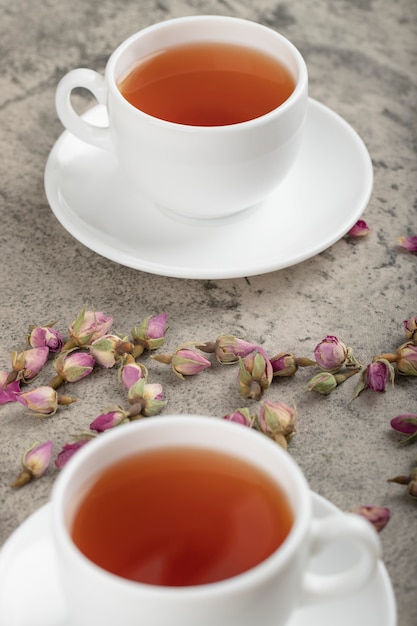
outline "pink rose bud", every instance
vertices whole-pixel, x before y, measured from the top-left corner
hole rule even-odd
[[[411,435],[417,432],[417,414],[401,414],[391,419],[390,423],[393,429],[397,431],[402,433]]]
[[[139,356],[146,350],[154,350],[160,347],[164,344],[165,340],[167,313],[162,313],[156,316],[148,316],[139,326],[132,329],[132,338],[135,345],[133,353],[135,357]]]
[[[244,358],[258,348],[257,344],[238,338],[232,335],[225,335],[227,334],[218,336],[215,342],[208,342],[204,344],[198,345],[198,349],[208,353],[215,353],[218,362],[222,364],[232,364],[238,361],[239,357]]]
[[[293,437],[296,431],[296,427],[297,411],[295,407],[293,408],[282,402],[274,402],[266,400],[261,403],[258,421],[260,430],[267,435],[275,440],[278,444],[287,449],[289,440]]]
[[[408,437],[403,440],[403,443],[408,443],[417,439],[417,414],[401,414],[391,419],[390,424],[392,428],[398,432],[408,435]]]
[[[211,366],[211,362],[206,357],[187,347],[180,347],[172,355],[168,354],[155,355],[151,358],[159,362],[171,365],[172,369],[177,376],[182,379],[186,376],[196,375],[205,369]]]
[[[336,337],[329,335],[317,345],[314,350],[314,355],[317,365],[322,369],[332,373],[338,371],[346,362],[348,355],[348,349],[345,344]]]
[[[412,343],[417,344],[417,316],[415,316],[403,321],[405,333],[407,337],[407,339],[411,341]]]
[[[270,359],[273,371],[273,377],[288,377],[294,375],[297,371],[299,367],[307,367],[316,365],[316,362],[304,357],[299,358],[290,352],[281,352]]]
[[[69,329],[70,340],[63,346],[63,350],[68,350],[77,347],[81,347],[89,345],[93,342],[109,332],[113,322],[113,318],[106,315],[102,312],[87,311],[85,307],[75,320],[70,324]]]
[[[357,507],[352,511],[358,514],[365,518],[373,525],[377,532],[381,532],[389,522],[391,516],[391,512],[389,508],[377,506],[367,505]]]
[[[413,253],[417,253],[417,235],[413,235],[415,236],[403,236],[398,238],[398,241],[399,245],[406,249],[408,252]]]
[[[28,382],[36,377],[42,369],[48,359],[49,351],[48,347],[41,347],[37,348],[31,348],[20,353],[14,351],[11,356],[12,368],[15,375],[15,380],[21,380],[24,382]]]
[[[106,334],[91,343],[89,349],[96,362],[106,368],[111,368],[127,354],[131,353],[133,348],[132,343],[116,335]]]
[[[5,404],[10,402],[14,402],[17,400],[17,396],[20,392],[20,382],[16,381],[8,382],[9,373],[4,371],[0,371],[0,405]]]
[[[246,426],[252,427],[254,419],[250,414],[249,409],[245,408],[240,408],[232,413],[223,416],[223,419],[229,421]]]
[[[34,327],[30,327],[30,333],[28,336],[28,342],[32,348],[41,347],[47,347],[52,352],[59,352],[62,348],[64,343],[60,333],[52,327],[48,326],[40,327],[42,326],[36,326]]]
[[[146,383],[146,379],[141,379],[128,389],[128,400],[132,407],[128,414],[129,418],[136,418],[139,416],[149,417],[158,414],[166,406],[167,402],[163,398],[163,389],[161,384],[155,383]]]
[[[124,386],[128,390],[137,382],[142,379],[146,380],[148,376],[148,372],[147,368],[143,364],[135,362],[132,357],[132,361],[126,359],[124,363],[120,372],[121,379]]]
[[[47,441],[41,444],[34,443],[23,455],[22,460],[22,466],[23,470],[19,476],[10,486],[13,488],[17,488],[21,487],[29,482],[34,478],[39,478],[44,475],[48,468],[51,460],[53,446],[52,441]]]
[[[53,363],[57,376],[50,382],[50,386],[56,389],[64,382],[76,382],[89,375],[93,370],[95,362],[93,356],[86,352],[72,351],[70,352],[62,352]]]
[[[98,416],[90,425],[90,429],[99,432],[103,432],[106,430],[110,429],[128,421],[128,413],[122,409],[120,408],[104,413]]]
[[[337,386],[337,382],[335,377],[332,373],[328,372],[323,372],[316,375],[309,381],[305,387],[305,391],[313,391],[319,393],[323,395],[327,395],[331,393]]]
[[[239,382],[240,392],[243,397],[259,400],[264,392],[271,384],[273,377],[273,369],[270,361],[265,352],[262,348],[258,347],[256,351],[248,355],[243,359],[239,358]]]
[[[407,342],[398,348],[397,353],[397,372],[400,374],[410,376],[417,376],[417,345],[412,342]]]
[[[61,450],[58,454],[55,460],[55,464],[58,469],[62,469],[74,454],[81,448],[90,441],[90,438],[86,438],[72,443],[65,444]]]
[[[16,397],[18,401],[31,411],[40,416],[51,415],[55,414],[59,405],[71,404],[76,399],[66,396],[59,396],[55,389],[49,386],[42,386],[20,394]]]
[[[358,220],[352,228],[348,231],[347,235],[350,237],[362,237],[368,235],[370,231],[370,229],[367,224],[364,220]]]
[[[364,389],[369,389],[376,392],[384,392],[389,381],[394,385],[395,371],[390,362],[386,358],[378,357],[380,358],[375,358],[373,362],[369,364],[363,372],[360,380],[357,384],[352,395],[352,400],[356,398]]]
[[[384,359],[378,359],[368,365],[365,371],[366,379],[366,386],[373,391],[380,392],[384,392],[388,383],[389,382],[394,380],[394,370],[392,365]]]

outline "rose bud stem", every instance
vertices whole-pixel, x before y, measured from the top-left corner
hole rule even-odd
[[[142,417],[141,413],[145,405],[145,401],[139,399],[126,410],[127,417],[130,419],[134,419],[140,416]]]
[[[387,354],[383,354],[377,357],[374,357],[373,361],[381,359],[383,359],[389,362],[390,363],[394,363],[398,361],[399,356],[398,354],[388,353]]]
[[[335,379],[338,385],[340,384],[349,378],[355,375],[359,372],[361,368],[357,367],[344,373],[334,374]]]
[[[254,380],[252,380],[249,385],[249,389],[246,396],[249,399],[259,400],[261,397],[263,393],[263,391],[262,387],[258,381]]]
[[[54,389],[58,389],[65,381],[64,377],[62,377],[62,376],[58,374],[55,376],[49,381],[48,386],[52,387]]]
[[[296,357],[295,362],[296,360],[296,364],[300,367],[306,367],[313,366],[317,365],[315,361],[310,359],[306,357]]]
[[[10,484],[10,487],[14,489],[21,488],[32,480],[33,476],[31,472],[25,469],[23,469],[18,477],[14,482]]]
[[[66,395],[61,395],[60,397],[59,395],[57,400],[59,405],[68,405],[76,402],[77,400],[76,398]]]

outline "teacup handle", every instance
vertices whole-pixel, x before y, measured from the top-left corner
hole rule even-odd
[[[356,514],[346,513],[313,520],[312,533],[311,555],[317,554],[339,539],[345,539],[359,545],[361,554],[357,562],[347,569],[343,571],[331,574],[320,574],[309,572],[304,573],[302,605],[306,605],[332,598],[350,594],[356,592],[367,583],[374,572],[381,554],[381,547],[379,538],[376,531],[368,521]]]
[[[71,92],[78,87],[84,88],[91,92],[100,104],[107,105],[107,89],[104,77],[92,69],[80,68],[71,71],[62,78],[57,86],[55,103],[58,115],[63,125],[73,134],[78,138],[94,146],[112,151],[112,143],[109,127],[101,127],[91,124],[83,119],[74,109],[71,102]]]

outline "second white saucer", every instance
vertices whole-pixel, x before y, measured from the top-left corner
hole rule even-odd
[[[290,266],[312,257],[332,245],[350,229],[365,209],[372,191],[373,173],[371,161],[365,145],[351,126],[338,115],[323,105],[309,99],[304,143],[294,168],[272,195],[258,207],[225,219],[185,221],[163,212],[129,185],[112,154],[86,144],[65,131],[52,149],[45,169],[45,189],[49,203],[56,217],[68,232],[87,247],[101,255],[123,265],[155,274],[185,278],[211,279],[241,277],[264,273]],[[96,106],[85,114],[89,120],[100,125],[106,124],[106,113],[104,107]]]
[[[10,626],[77,626],[68,622],[63,594],[58,582],[50,526],[50,505],[47,504],[26,520],[9,539],[0,552],[0,624]],[[293,615],[288,626],[350,626],[354,624],[372,626],[396,626],[396,607],[391,583],[384,565],[380,563],[372,580],[358,592],[345,598],[323,603],[297,610]],[[312,570],[326,574],[335,573],[347,565],[352,558],[352,546],[348,543],[332,547],[312,560]],[[318,518],[337,512],[337,508],[321,497],[312,493],[314,517]]]

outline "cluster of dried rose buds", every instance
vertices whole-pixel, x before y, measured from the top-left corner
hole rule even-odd
[[[166,405],[161,385],[150,384],[147,380],[148,370],[135,362],[135,356],[142,354],[145,350],[154,350],[164,343],[167,313],[148,317],[131,331],[131,339],[110,333],[113,319],[102,312],[89,311],[85,307],[68,328],[68,338],[65,342],[60,333],[53,328],[54,324],[30,327],[27,342],[30,347],[11,354],[11,371],[0,371],[0,404],[19,402],[36,415],[43,418],[53,416],[60,405],[72,404],[77,399],[67,395],[59,395],[56,389],[65,383],[74,383],[91,374],[97,365],[107,368],[120,364],[121,379],[127,391],[128,409],[118,408],[101,415],[91,424],[90,432],[82,435],[74,444],[66,444],[55,460],[56,467],[62,467],[64,459],[68,458],[85,442],[112,425],[144,416],[156,415]],[[12,487],[20,487],[34,478],[38,478],[46,472],[52,457],[52,442],[48,441],[42,444],[33,444],[22,456],[22,471],[18,478],[12,483]],[[22,385],[30,383],[38,376],[47,362],[51,353],[54,357],[51,364],[56,372],[48,384],[22,391]]]
[[[126,407],[116,406],[108,408],[95,418],[86,431],[74,436],[75,442],[65,444],[55,459],[55,465],[60,469],[77,450],[104,431],[129,421],[156,415],[166,406],[162,385],[148,382],[148,368],[135,360],[146,351],[153,351],[164,345],[167,320],[167,313],[148,317],[126,337],[111,332],[113,319],[101,312],[88,311],[85,307],[68,328],[68,337],[65,341],[52,325],[30,327],[27,338],[30,348],[12,354],[12,367],[10,372],[0,372],[0,403],[19,402],[41,417],[54,415],[60,405],[70,404],[76,400],[70,396],[58,395],[56,389],[65,383],[73,383],[89,375],[97,365],[106,368],[118,367],[118,376],[126,391]],[[361,365],[350,348],[334,335],[328,335],[316,345],[311,358],[295,356],[292,352],[281,352],[272,357],[258,344],[224,333],[214,341],[182,343],[173,353],[150,355],[154,361],[170,365],[175,375],[181,379],[198,374],[213,364],[204,354],[213,354],[220,365],[237,365],[237,389],[244,399],[261,402],[257,408],[240,407],[222,418],[260,431],[275,441],[285,449],[296,432],[297,408],[282,402],[263,400],[263,394],[275,380],[295,375],[300,368],[315,367],[319,370],[305,386],[305,390],[327,395],[343,382],[361,370]],[[387,378],[381,371],[381,364],[386,367],[390,378],[394,378],[394,362],[398,373],[415,376],[416,370],[414,358],[417,344],[417,316],[403,322],[408,341],[400,347],[395,355],[389,354],[376,357],[366,369],[365,387],[375,391],[384,391]],[[45,474],[52,457],[52,442],[34,444],[24,454],[22,460],[22,473],[11,486],[17,487]],[[52,363],[56,373],[49,384],[25,392],[20,386],[34,380],[47,361],[50,353],[56,353]],[[402,432],[411,435],[413,425],[408,422],[406,428],[402,422]],[[385,384],[378,382],[381,376]]]
[[[223,419],[255,429],[263,433],[273,440],[286,450],[289,442],[296,432],[297,410],[295,406],[291,407],[283,402],[275,402],[267,400],[263,400],[260,404],[259,412],[251,413],[248,407],[238,408],[234,412],[224,415]]]

